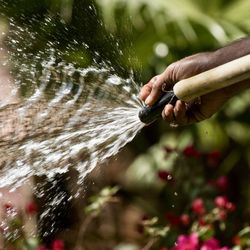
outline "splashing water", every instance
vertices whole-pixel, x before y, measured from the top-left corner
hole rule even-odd
[[[143,105],[137,97],[139,89],[132,79],[125,80],[111,73],[106,69],[98,69],[94,67],[83,69],[77,68],[72,64],[63,62],[57,63],[55,58],[52,54],[49,59],[40,64],[41,71],[36,68],[28,69],[32,77],[31,82],[35,82],[39,87],[35,88],[31,96],[23,99],[18,103],[7,105],[2,103],[0,109],[0,183],[0,187],[8,185],[18,185],[28,178],[33,175],[45,175],[52,177],[58,173],[65,173],[72,167],[78,170],[80,175],[79,182],[100,163],[109,157],[116,154],[126,144],[131,141],[143,126],[138,117],[138,111]]]
[[[0,187],[7,187],[12,190],[21,185],[32,176],[47,176],[46,180],[37,178],[31,188],[35,197],[42,198],[43,206],[38,217],[39,223],[38,232],[45,237],[58,230],[55,222],[61,215],[65,204],[73,198],[78,198],[83,187],[82,183],[87,174],[108,158],[118,153],[120,149],[133,139],[143,126],[138,117],[138,113],[143,104],[137,97],[140,88],[134,81],[132,76],[127,79],[122,78],[112,72],[120,72],[119,60],[113,70],[113,64],[108,60],[123,55],[118,43],[114,43],[115,38],[103,37],[99,40],[106,39],[111,44],[110,49],[112,55],[110,59],[106,54],[102,62],[102,52],[107,49],[101,42],[102,51],[91,51],[100,47],[85,44],[82,38],[65,38],[65,34],[69,34],[67,29],[72,30],[69,26],[55,20],[49,15],[45,19],[34,16],[28,20],[25,15],[23,24],[15,23],[14,19],[8,18],[9,32],[2,49],[0,32],[0,70],[8,68],[11,74],[10,79],[5,80],[11,82],[12,94],[6,99],[0,101]],[[60,183],[61,173],[65,173],[70,169],[76,169],[79,173],[77,185],[66,187],[69,194],[62,188]],[[75,64],[90,65],[88,59],[92,56],[91,60],[96,67],[81,68]],[[57,39],[58,34],[52,32],[58,28],[61,38]],[[1,54],[6,48],[6,57]],[[18,102],[13,102],[18,95]],[[82,33],[84,28],[76,32]],[[69,63],[65,61],[72,61],[76,63]],[[78,58],[74,61],[74,55]],[[61,39],[63,44],[59,44]]]

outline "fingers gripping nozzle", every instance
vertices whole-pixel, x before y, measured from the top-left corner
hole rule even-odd
[[[163,110],[166,104],[172,104],[174,105],[177,100],[178,100],[173,91],[169,91],[162,95],[162,97],[152,106],[144,106],[139,112],[139,118],[141,121],[142,122],[146,124],[149,124],[153,122],[160,117]]]

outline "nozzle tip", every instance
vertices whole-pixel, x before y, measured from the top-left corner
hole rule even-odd
[[[177,101],[177,97],[175,95],[173,91],[170,91],[166,93],[158,100],[157,104],[156,102],[153,106],[144,106],[139,112],[139,118],[141,121],[142,122],[146,124],[149,124],[153,122],[160,117],[163,109],[164,109],[165,105],[169,103],[173,104]]]
[[[158,114],[156,118],[155,115],[153,117],[151,111],[151,107],[146,106],[142,108],[139,112],[139,118],[141,122],[145,124],[149,124],[156,120],[159,115]]]

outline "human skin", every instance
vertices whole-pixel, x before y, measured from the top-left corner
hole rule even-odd
[[[163,90],[171,90],[177,82],[213,68],[243,56],[250,54],[250,37],[246,37],[246,38],[236,41],[224,47],[212,52],[203,52],[182,59],[169,65],[163,73],[152,78],[147,84],[143,86],[140,92],[140,97],[147,105],[152,106],[162,94]],[[221,108],[228,99],[246,89],[250,87],[250,79],[247,79],[231,86],[218,90],[200,97],[199,101],[195,101],[188,103],[178,100],[175,105],[167,104],[162,112],[162,116],[165,121],[170,124],[181,125],[186,125],[204,120],[209,118]]]

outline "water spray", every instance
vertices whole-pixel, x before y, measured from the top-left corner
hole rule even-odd
[[[141,109],[139,113],[139,117],[140,121],[146,124],[150,124],[160,117],[163,110],[166,104],[170,104],[174,105],[177,100],[181,100],[185,102],[189,102],[199,97],[214,91],[220,89],[224,88],[250,78],[250,55],[247,55],[219,66],[194,76],[180,81],[175,84],[172,91],[169,91],[162,95],[160,99],[152,106],[146,106]]]

